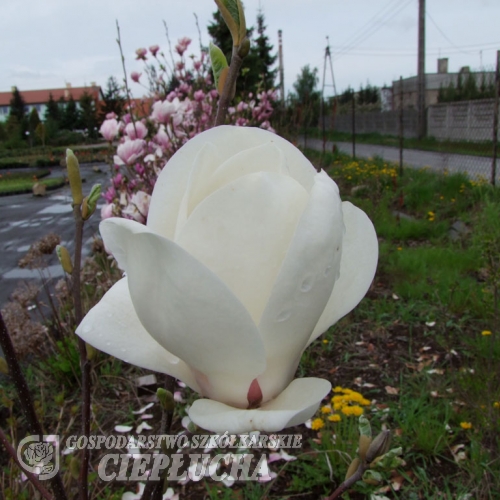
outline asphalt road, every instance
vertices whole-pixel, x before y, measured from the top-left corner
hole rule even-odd
[[[49,233],[57,233],[61,238],[62,242],[72,254],[74,246],[74,222],[72,212],[70,190],[68,186],[52,191],[48,191],[46,197],[35,197],[30,194],[17,195],[0,197],[0,308],[6,303],[9,297],[19,283],[25,281],[32,282],[41,285],[40,273],[38,270],[22,269],[18,267],[18,262],[26,253],[32,244]],[[106,188],[109,176],[109,167],[105,165],[99,165],[101,172],[94,172],[92,164],[81,166],[82,177],[85,181],[84,185],[84,194],[89,191],[93,184],[100,183]],[[95,213],[84,226],[83,258],[89,253],[93,236],[97,233],[100,220],[100,204]],[[54,253],[48,261],[48,267],[44,269],[45,276],[52,278],[60,278],[63,274],[62,270],[57,258]],[[64,175],[65,169],[55,167],[51,175],[56,177]]]
[[[404,149],[403,154],[403,164],[407,166],[417,168],[428,167],[434,170],[442,173],[445,171],[452,173],[463,172],[468,174],[470,178],[483,177],[489,181],[491,177],[492,158],[486,157],[425,151],[410,149]],[[377,156],[389,161],[399,163],[399,148],[378,145],[364,144],[356,144],[355,149],[357,157],[366,158]],[[335,142],[336,146],[341,152],[352,155],[352,143],[346,142]],[[322,140],[309,138],[307,140],[307,147],[318,150],[322,150],[323,146]],[[497,159],[496,172],[496,176],[497,184],[500,184],[500,159]],[[326,147],[326,151],[332,151],[333,142],[327,140]],[[304,146],[304,141],[301,137],[299,145]]]

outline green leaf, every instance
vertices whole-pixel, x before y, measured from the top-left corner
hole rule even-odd
[[[363,415],[362,414],[359,418],[359,429],[360,435],[366,436],[371,438],[372,436],[372,432],[371,428],[370,423],[367,418]]]
[[[228,69],[228,64],[225,56],[221,49],[212,43],[210,43],[209,48],[209,53],[216,87],[221,95]]]
[[[246,25],[243,8],[240,0],[215,0],[223,18],[231,33],[233,40],[233,46],[239,46],[241,42],[246,35]]]

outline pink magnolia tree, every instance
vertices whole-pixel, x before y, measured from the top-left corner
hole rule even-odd
[[[118,139],[118,145],[112,159],[113,173],[111,183],[103,195],[106,201],[101,212],[102,218],[119,216],[145,223],[148,214],[150,197],[158,175],[175,152],[190,139],[213,125],[217,109],[218,93],[214,87],[211,69],[207,54],[203,50],[200,56],[186,55],[191,42],[190,38],[181,38],[174,48],[170,64],[158,45],[151,46],[148,50],[141,48],[136,51],[137,59],[144,61],[143,73],[134,71],[130,75],[130,81],[143,84],[150,96],[142,102],[143,106],[138,105],[136,101],[130,101],[126,113],[121,119],[113,114],[109,114],[100,129],[100,134],[111,144]],[[228,110],[228,123],[238,126],[253,126],[273,131],[269,121],[273,111],[273,105],[277,98],[275,90],[258,92],[254,95],[250,93]],[[141,83],[141,78],[147,79],[147,84]]]

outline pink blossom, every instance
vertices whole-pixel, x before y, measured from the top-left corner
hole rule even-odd
[[[123,179],[123,175],[120,173],[118,173],[112,180],[114,186],[117,188],[121,186]]]
[[[140,223],[145,223],[147,218],[151,196],[143,191],[138,191],[133,194],[128,204],[121,212]]]
[[[111,203],[116,196],[116,192],[113,186],[109,186],[105,193],[103,195],[104,199],[109,203]]]
[[[240,101],[237,106],[237,108],[236,108],[238,112],[242,112],[248,108],[248,104],[246,102],[242,101]]]
[[[132,80],[133,81],[137,83],[138,83],[140,78],[142,74],[138,72],[134,71],[132,71],[130,76]]]
[[[175,49],[180,56],[182,56],[185,51],[186,51],[192,40],[187,37],[184,37],[179,40],[178,39],[178,43],[175,47]]]
[[[136,121],[134,126],[134,123],[128,123],[125,128],[124,133],[131,139],[143,139],[147,136],[148,132],[147,127],[140,121]]]
[[[111,118],[104,121],[100,128],[100,132],[103,137],[109,142],[113,141],[117,135],[118,131],[118,123],[115,118]]]
[[[205,97],[205,92],[201,89],[194,92],[194,99],[198,102],[199,102],[203,101]]]
[[[171,144],[170,140],[165,130],[165,129],[164,125],[161,125],[157,133],[154,138],[155,142],[166,150],[170,148]]]
[[[156,56],[157,52],[158,52],[160,47],[156,44],[149,47],[149,50],[154,57]]]
[[[133,163],[144,154],[145,141],[141,139],[136,139],[134,140],[128,140],[118,146],[117,151],[117,155],[124,163],[129,165]]]
[[[112,203],[108,203],[108,204],[103,205],[101,209],[101,219],[104,219],[102,220],[109,218],[113,216],[113,209],[114,205]]]
[[[167,101],[157,101],[153,106],[153,111],[151,115],[152,119],[160,123],[166,124],[170,122],[170,119],[176,115],[180,112],[182,113],[186,106],[176,97],[172,102]],[[175,120],[177,124],[181,121]]]
[[[140,48],[136,50],[136,59],[139,60],[139,59],[146,60],[147,50],[144,48]]]
[[[117,119],[117,115],[113,112],[109,112],[111,113],[107,113],[105,118],[108,119]]]
[[[193,62],[193,66],[196,71],[198,71],[200,70],[202,66],[202,62],[198,60],[197,60]]]

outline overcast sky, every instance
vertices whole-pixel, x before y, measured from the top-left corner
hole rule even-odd
[[[94,82],[104,87],[109,76],[114,75],[121,81],[123,77],[116,39],[116,19],[120,24],[122,41],[128,71],[141,70],[141,63],[135,60],[135,49],[156,44],[167,50],[163,19],[167,24],[172,42],[185,35],[193,39],[193,52],[199,45],[194,13],[199,17],[203,44],[208,44],[209,39],[206,28],[216,7],[213,0],[1,0],[0,61],[0,91],[9,91],[14,84],[21,90],[64,87],[67,82],[77,87]],[[268,35],[277,52],[278,46],[277,30],[283,30],[285,88],[290,91],[301,67],[307,64],[318,68],[321,89],[326,37],[330,40],[335,81],[338,93],[350,85],[357,88],[368,81],[377,86],[389,84],[400,76],[413,76],[416,72],[418,0],[244,0],[248,26],[254,25],[259,5],[264,12]],[[496,51],[500,46],[500,0],[427,0],[426,35],[427,55],[426,72],[436,72],[438,57],[449,57],[449,71],[457,71],[465,64],[473,69],[494,69]],[[332,94],[330,69],[328,65],[326,79],[326,95]],[[131,87],[136,98],[143,95],[145,90],[133,83]]]

